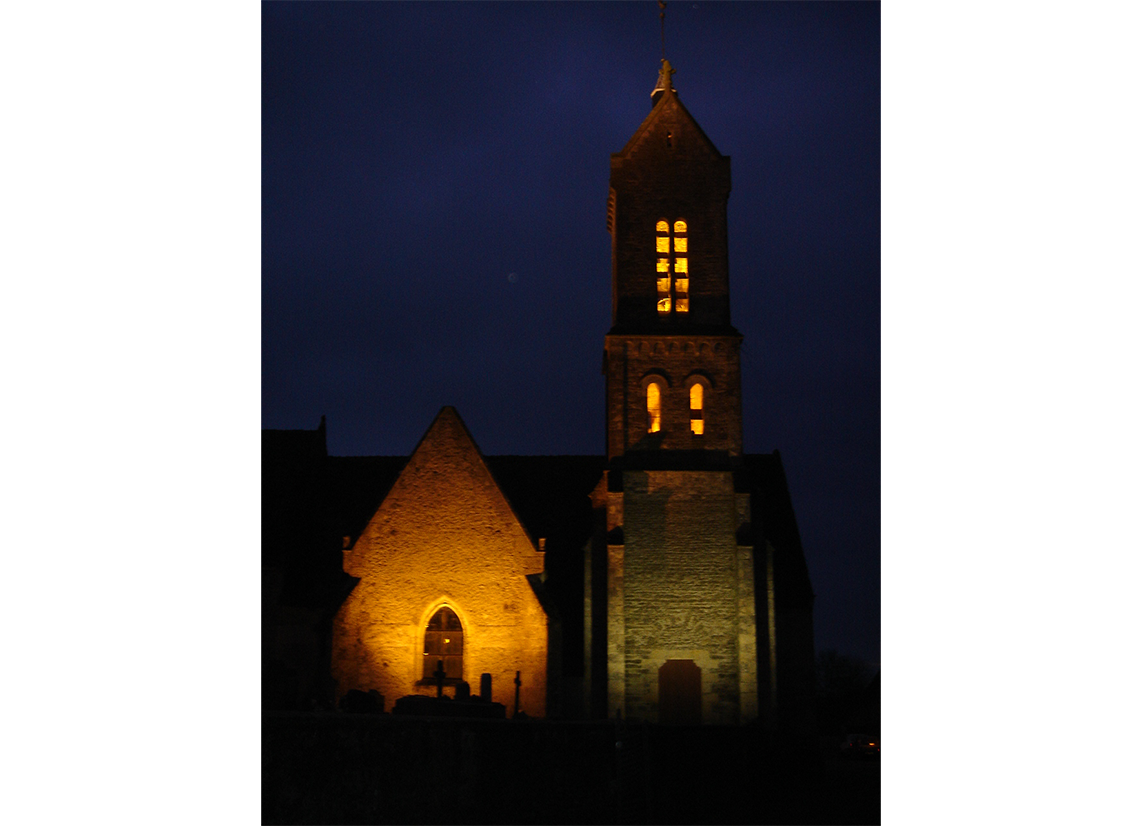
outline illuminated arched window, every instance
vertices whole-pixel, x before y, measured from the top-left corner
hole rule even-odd
[[[672,226],[665,220],[659,220],[656,224],[656,254],[657,311],[661,315],[667,315],[674,311],[678,313],[687,313],[689,309],[689,280],[687,223],[683,220],[676,220]]]
[[[648,433],[653,433],[661,431],[661,386],[656,382],[651,382],[646,389],[646,398],[648,422]]]
[[[690,422],[691,432],[696,435],[702,435],[704,432],[704,388],[702,384],[697,382],[690,386]]]
[[[436,611],[430,619],[425,630],[423,657],[423,680],[433,682],[439,662],[443,662],[445,679],[458,681],[463,679],[463,629],[459,619],[453,610],[445,606]]]
[[[671,309],[671,286],[670,227],[666,220],[659,220],[656,225],[656,242],[657,264],[656,268],[657,290],[657,309],[660,315],[669,314]]]

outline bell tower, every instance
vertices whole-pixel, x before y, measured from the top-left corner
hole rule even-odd
[[[730,321],[726,208],[730,189],[730,158],[722,156],[678,98],[672,82],[673,69],[665,59],[652,98],[653,110],[620,152],[612,156],[607,218],[612,241],[612,326],[605,343],[607,398],[607,453],[609,461],[633,454],[657,454],[657,462],[667,461],[662,453],[699,452],[707,462],[717,454],[723,462],[742,453],[739,350],[741,337]]]
[[[672,82],[673,67],[663,58],[650,113],[622,150],[612,156],[607,221],[612,240],[612,326],[605,338],[607,473],[592,499],[597,509],[605,509],[606,539],[592,547],[588,564],[590,657],[587,671],[593,714],[668,723],[742,724],[758,717],[757,651],[750,488],[741,486],[742,444],[739,353],[741,337],[730,321],[726,208],[730,189],[730,159],[719,152],[681,102]]]

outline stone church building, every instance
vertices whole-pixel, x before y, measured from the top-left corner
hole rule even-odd
[[[612,241],[612,326],[603,339],[607,444],[601,456],[484,456],[455,408],[441,410],[410,457],[334,457],[326,452],[324,418],[317,430],[263,432],[263,701],[265,708],[302,708],[335,701],[351,689],[380,692],[387,711],[402,695],[451,693],[490,674],[492,700],[530,715],[574,720],[614,717],[664,723],[749,724],[804,731],[811,723],[813,648],[811,587],[779,454],[743,454],[739,333],[731,324],[727,230],[730,166],[680,101],[664,60],[648,116],[612,162],[606,218]]]

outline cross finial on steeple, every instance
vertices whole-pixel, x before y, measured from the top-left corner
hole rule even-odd
[[[665,60],[665,25],[664,21],[666,4],[665,0],[658,0],[658,4],[660,11],[661,37],[662,41],[662,59]]]
[[[670,77],[675,72],[665,57],[665,14],[666,4],[665,0],[658,0],[662,44],[662,64],[657,83],[652,93],[652,106],[658,102],[664,92],[668,89],[674,91]]]
[[[671,66],[668,60],[663,58],[661,67],[656,85],[652,93],[652,105],[657,103],[664,92],[669,89],[670,91],[675,92],[671,78],[675,71]]]

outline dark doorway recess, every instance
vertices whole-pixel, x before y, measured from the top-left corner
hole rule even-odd
[[[701,669],[691,660],[687,659],[667,660],[659,670],[659,721],[664,724],[697,725],[701,723]]]

